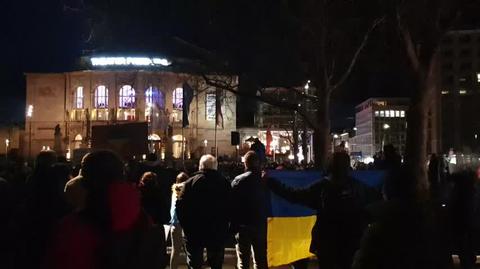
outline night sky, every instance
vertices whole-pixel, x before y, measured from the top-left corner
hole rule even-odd
[[[0,62],[0,123],[22,122],[25,111],[25,85],[23,73],[34,72],[61,72],[75,70],[78,58],[91,52],[102,53],[116,52],[157,54],[179,57],[190,56],[171,41],[171,37],[177,36],[206,48],[222,56],[232,56],[240,70],[247,70],[260,76],[266,85],[294,83],[303,79],[293,67],[297,64],[293,61],[296,48],[292,48],[284,33],[293,30],[285,28],[273,0],[254,4],[209,0],[215,8],[209,9],[196,1],[176,0],[111,1],[105,0],[89,1],[75,0],[52,0],[44,1],[22,0],[8,0],[2,5],[3,13],[0,19],[2,58]],[[402,74],[403,55],[397,53],[398,40],[384,28],[372,34],[370,42],[345,86],[334,97],[333,128],[353,126],[354,106],[368,97],[381,96],[408,96],[410,85]],[[367,5],[356,11],[366,20],[376,15],[374,9]],[[469,27],[476,26],[477,19],[469,20]],[[264,43],[263,35],[268,35],[272,41]],[[285,83],[285,74],[292,74]],[[92,28],[95,34],[91,38]]]

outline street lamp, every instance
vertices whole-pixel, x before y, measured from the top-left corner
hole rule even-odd
[[[204,143],[205,151],[204,153],[206,156],[207,152],[207,147],[208,141],[206,138],[203,142]]]
[[[29,105],[27,109],[26,114],[27,119],[29,122],[29,158],[30,160],[32,157],[31,147],[32,145],[32,123],[33,111],[34,107],[33,105]]]
[[[382,140],[382,149],[381,149],[382,151],[385,145],[385,133],[390,127],[390,125],[386,123],[382,125],[382,127],[384,131],[383,133]]]
[[[8,150],[10,142],[11,141],[7,138],[8,139],[5,139],[6,152],[6,156],[5,154],[7,161],[8,159]]]

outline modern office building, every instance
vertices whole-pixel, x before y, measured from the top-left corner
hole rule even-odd
[[[387,144],[393,144],[401,155],[405,152],[406,134],[407,123],[406,118],[409,102],[407,98],[371,98],[356,106],[355,129],[356,135],[350,139],[350,151],[356,155],[360,155],[364,158],[372,157],[377,153],[383,150],[383,146]]]

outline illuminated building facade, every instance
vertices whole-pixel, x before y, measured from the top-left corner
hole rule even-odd
[[[356,106],[356,112],[355,123],[356,133],[354,137],[350,139],[350,151],[362,156],[364,158],[371,158],[377,153],[383,150],[383,145],[392,144],[396,148],[399,153],[403,155],[405,151],[407,119],[406,115],[408,108],[409,101],[405,98],[371,98]]]
[[[136,62],[140,67],[121,70],[108,68],[109,63],[115,64],[114,60],[97,60],[96,64],[107,64],[107,69],[48,74],[26,74],[27,93],[26,97],[27,111],[25,126],[25,138],[23,151],[26,156],[34,156],[42,149],[48,147],[53,149],[55,141],[54,136],[55,126],[60,125],[63,153],[71,152],[75,149],[88,148],[90,144],[92,126],[119,124],[133,122],[148,122],[149,134],[149,150],[158,154],[160,158],[182,158],[182,150],[185,154],[185,158],[195,158],[206,152],[210,153],[215,152],[215,132],[219,156],[235,154],[236,148],[230,145],[230,132],[236,130],[236,95],[222,91],[219,97],[223,119],[223,123],[216,126],[216,90],[205,84],[202,77],[189,74],[157,70],[145,70],[144,65],[150,66],[156,63],[168,64],[167,62],[146,58]],[[189,126],[182,129],[183,86],[187,82],[194,90],[193,100],[190,105]],[[117,57],[117,63],[122,64],[121,57]],[[231,80],[237,77],[227,77]]]

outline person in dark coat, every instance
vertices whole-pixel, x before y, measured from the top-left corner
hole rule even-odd
[[[253,256],[254,268],[263,269],[268,268],[267,263],[267,205],[266,190],[261,179],[260,161],[258,155],[253,151],[248,151],[244,157],[245,173],[238,176],[232,181],[232,193],[231,197],[232,203],[232,213],[231,222],[236,240],[237,264],[237,268],[242,269],[249,268],[251,250],[253,250]]]
[[[141,197],[141,204],[144,211],[149,216],[153,223],[153,227],[156,231],[156,234],[159,235],[157,239],[161,244],[161,255],[165,257],[165,263],[168,258],[167,254],[165,232],[164,224],[168,223],[170,218],[169,207],[169,203],[164,199],[158,180],[157,174],[152,172],[145,172],[140,179],[138,187],[140,191]]]
[[[202,267],[203,263],[203,250],[207,248],[207,262],[212,269],[218,269],[222,268],[224,256],[224,244],[227,236],[229,220],[228,218],[229,206],[230,184],[217,170],[218,163],[215,157],[211,155],[205,155],[200,158],[199,167],[200,171],[184,183],[183,187],[176,203],[176,213],[184,232],[185,246],[187,254],[187,263],[189,268],[198,269]]]
[[[448,251],[448,245],[441,224],[437,219],[434,212],[416,198],[415,189],[415,181],[412,175],[406,169],[402,168],[391,172],[385,181],[383,192],[384,200],[369,206],[373,221],[365,231],[358,251],[353,262],[352,269],[441,269],[451,268],[451,257]]]
[[[458,254],[462,268],[473,268],[476,261],[475,238],[476,240],[476,227],[478,224],[478,216],[480,215],[478,202],[479,190],[476,174],[470,170],[451,174],[450,179],[453,183],[453,189],[450,196],[450,211],[449,215],[454,249]]]
[[[320,268],[339,268],[343,269],[350,268],[355,252],[358,248],[360,240],[367,223],[367,214],[365,210],[366,205],[373,201],[378,200],[379,196],[377,192],[349,176],[350,166],[350,157],[344,152],[335,152],[332,157],[329,177],[316,183],[305,189],[293,189],[286,186],[273,179],[268,179],[268,175],[265,176],[269,188],[275,193],[291,202],[301,204],[317,211],[317,219],[312,230],[312,239],[310,249],[318,258]]]
[[[255,138],[253,143],[249,149],[253,151],[258,155],[261,165],[265,164],[266,160],[266,149],[264,144],[257,138]]]

